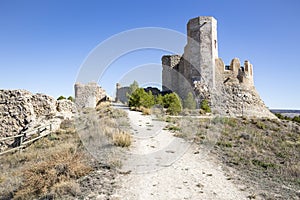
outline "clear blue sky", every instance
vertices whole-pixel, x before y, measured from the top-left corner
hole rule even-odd
[[[186,24],[188,20],[197,16],[214,16],[218,21],[219,55],[227,65],[233,57],[239,57],[242,62],[247,59],[253,64],[254,68],[256,88],[269,108],[291,108],[300,109],[300,95],[299,91],[300,67],[299,59],[300,55],[300,0],[294,0],[195,0],[172,0],[132,1],[112,0],[108,1],[50,0],[0,0],[0,88],[7,89],[26,89],[34,93],[39,92],[48,94],[56,98],[61,95],[68,96],[73,94],[73,87],[81,65],[90,52],[101,42],[113,35],[130,29],[144,27],[162,27],[186,33]],[[145,63],[160,63],[161,56],[165,52],[148,50],[141,53],[132,53],[117,60],[108,75],[99,83],[112,95],[120,72]]]

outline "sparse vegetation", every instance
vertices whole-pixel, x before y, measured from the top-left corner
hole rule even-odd
[[[140,108],[142,113],[145,115],[150,115],[151,113],[151,109],[149,108],[142,107]]]
[[[73,97],[71,96],[70,95],[67,99],[73,102],[75,101]]]
[[[75,181],[76,179],[89,173],[93,168],[88,163],[89,156],[85,151],[81,144],[80,140],[74,129],[69,126],[71,122],[66,123],[62,126],[66,126],[66,129],[62,129],[53,134],[34,143],[21,152],[6,155],[1,157],[0,164],[1,175],[0,188],[0,195],[2,199],[31,199],[40,197],[44,197],[50,194],[54,197],[58,198],[61,195],[68,194],[71,196],[75,195],[78,190],[79,185]]]
[[[67,98],[63,96],[62,96],[60,96],[56,99],[59,100],[63,100]]]
[[[60,152],[52,155],[46,160],[39,162],[32,166],[23,170],[23,180],[21,185],[21,189],[16,192],[15,197],[17,199],[29,199],[33,197],[31,196],[36,196],[40,197],[45,195],[53,191],[61,190],[58,192],[63,193],[73,187],[70,183],[80,177],[85,175],[93,169],[87,165],[83,162],[84,158],[83,153],[69,151],[64,152]]]
[[[298,181],[300,177],[300,153],[300,146],[299,137],[300,133],[298,125],[294,124],[286,125],[286,122],[280,122],[276,120],[256,119],[249,120],[245,118],[243,119],[220,118],[214,121],[214,126],[221,126],[222,128],[221,136],[217,143],[216,150],[225,163],[232,167],[236,167],[242,176],[248,176],[255,184],[260,183],[266,187],[279,187],[283,184],[288,184],[292,187],[299,190],[300,186]]]
[[[166,127],[167,130],[174,131],[174,132],[182,130],[180,129],[181,128],[175,125],[170,125]]]
[[[124,132],[121,132],[113,134],[113,141],[116,146],[125,147],[129,147],[131,144],[131,135],[128,133]]]
[[[65,199],[66,195],[70,199],[77,197],[82,197],[81,189],[82,185],[78,182],[79,178],[89,174],[96,169],[100,167],[96,160],[92,158],[83,146],[82,141],[75,129],[74,121],[70,120],[66,120],[61,123],[59,130],[42,139],[38,140],[22,151],[1,156],[0,163],[0,199]],[[131,144],[131,135],[121,128],[128,127],[127,115],[125,111],[112,108],[109,103],[100,103],[97,108],[97,113],[100,118],[105,120],[105,126],[101,126],[102,130],[106,134],[107,138],[111,138],[111,142],[117,146],[126,147]],[[100,164],[107,167],[121,166],[121,164],[111,157],[110,163]],[[93,110],[87,109],[83,112],[89,114]],[[91,121],[86,122],[91,124]]]
[[[200,107],[203,112],[204,110],[204,113],[211,113],[211,109],[209,105],[208,100],[204,99],[203,101],[202,99],[201,106]]]
[[[298,116],[294,116],[293,118],[286,116],[283,115],[279,113],[274,113],[279,119],[284,120],[293,121],[299,123],[300,123],[300,115]]]
[[[166,119],[170,124],[167,128],[171,130],[176,130],[175,136],[188,139],[192,139],[199,145],[208,144],[210,135],[207,133],[220,133],[220,136],[215,136],[216,139],[210,140],[214,146],[213,152],[217,154],[220,158],[227,166],[235,168],[241,177],[246,180],[251,185],[256,185],[262,189],[272,197],[272,192],[270,188],[279,188],[282,190],[282,185],[289,185],[290,189],[284,192],[284,197],[287,199],[296,194],[291,192],[300,191],[300,128],[298,124],[294,122],[264,119],[231,118],[226,117],[216,117],[211,120],[205,119],[187,119],[182,123],[184,119],[178,119],[170,118]]]

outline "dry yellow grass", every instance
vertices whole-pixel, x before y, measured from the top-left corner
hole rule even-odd
[[[54,198],[62,198],[61,195],[68,195],[75,196],[80,192],[78,183],[75,181],[80,177],[89,173],[92,169],[90,161],[91,157],[85,150],[79,136],[75,130],[74,121],[66,121],[61,124],[61,129],[50,135],[35,142],[25,149],[14,153],[1,156],[0,161],[0,199],[36,199],[49,197],[49,195]],[[111,139],[112,143],[118,146],[125,147],[131,145],[131,138],[129,134],[121,130],[116,121],[120,119],[126,119],[126,111],[113,109],[109,104],[101,103],[98,107],[99,118],[104,122],[100,127],[104,129],[104,134]],[[112,165],[121,166],[121,160],[114,159]]]
[[[141,107],[139,110],[145,115],[151,115],[151,109],[149,108]]]
[[[113,135],[113,141],[116,146],[125,147],[129,147],[131,144],[131,135],[128,133],[121,131],[122,132],[118,132]]]
[[[3,199],[32,199],[45,196],[52,192],[56,195],[68,193],[72,195],[77,191],[78,187],[74,182],[77,178],[86,174],[92,169],[87,163],[88,156],[82,147],[78,136],[74,129],[67,128],[66,130],[61,130],[37,141],[24,150],[12,154],[8,154],[1,157],[0,162],[1,179],[0,182],[0,197]]]
[[[72,182],[70,180],[75,180],[80,177],[86,174],[92,170],[92,168],[86,165],[83,161],[83,153],[77,152],[68,152],[61,152],[57,154],[51,155],[49,159],[39,162],[32,166],[30,166],[22,171],[23,175],[23,182],[21,188],[16,192],[15,197],[17,199],[29,199],[33,196],[42,196],[48,194],[52,190],[58,190],[58,186],[65,186],[60,188],[60,193],[63,193],[62,189],[65,188],[69,190],[72,186],[67,184]]]

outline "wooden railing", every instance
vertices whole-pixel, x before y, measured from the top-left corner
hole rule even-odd
[[[9,148],[9,149],[2,152],[0,152],[0,156],[7,153],[15,151],[21,149],[25,148],[26,146],[35,141],[50,134],[52,131],[52,126],[51,124],[47,124],[47,125],[40,126],[31,130],[25,131],[18,135],[13,136],[4,138],[1,138],[0,141],[1,142],[14,139],[15,144],[16,146],[12,148]],[[33,138],[31,138],[36,134],[37,134],[37,136]]]

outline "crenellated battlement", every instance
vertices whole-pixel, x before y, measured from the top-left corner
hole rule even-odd
[[[235,58],[231,61],[230,65],[225,65],[221,59],[222,58],[218,58],[217,60],[216,58],[216,77],[217,75],[216,81],[224,84],[230,80],[230,82],[234,82],[236,83],[243,84],[246,86],[250,86],[248,87],[254,86],[253,75],[253,67],[247,59],[244,63],[244,66],[241,66],[239,58]],[[218,86],[221,83],[217,83]],[[220,74],[222,75],[220,78]]]

